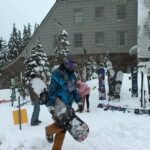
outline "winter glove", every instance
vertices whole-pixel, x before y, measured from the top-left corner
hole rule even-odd
[[[50,107],[47,107],[49,112],[53,115],[55,114],[55,111],[53,106],[48,106]]]
[[[83,111],[83,105],[80,101],[78,104],[78,109],[80,113]]]

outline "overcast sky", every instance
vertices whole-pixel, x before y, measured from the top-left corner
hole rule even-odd
[[[11,33],[12,33],[13,23],[15,23],[17,28],[23,31],[23,25],[27,25],[29,22],[33,26],[32,29],[34,28],[35,22],[39,24],[41,23],[41,22],[47,14],[55,2],[57,0],[0,0],[0,37],[3,37],[7,42],[9,38]]]
[[[33,30],[36,21],[39,25],[54,4],[56,0],[0,0],[0,37],[2,37],[7,41],[8,41],[12,32],[13,24],[14,22],[16,25],[17,29],[21,29],[19,30],[23,31],[23,25],[28,25],[26,24],[31,23],[32,27]],[[139,13],[138,24],[141,25],[142,25],[143,21],[147,16],[147,8],[146,10],[142,3],[145,0],[138,0],[139,2]]]

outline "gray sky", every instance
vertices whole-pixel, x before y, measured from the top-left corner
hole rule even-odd
[[[12,33],[13,23],[15,23],[17,28],[23,31],[23,25],[28,25],[26,24],[31,23],[33,30],[35,22],[39,24],[41,23],[41,22],[47,14],[55,2],[57,0],[0,0],[0,37],[3,37],[7,42],[9,38],[11,33]]]

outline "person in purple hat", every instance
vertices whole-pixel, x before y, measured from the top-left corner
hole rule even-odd
[[[81,112],[83,108],[83,106],[81,102],[81,98],[79,93],[76,87],[77,85],[77,79],[75,73],[75,69],[77,65],[77,62],[74,55],[70,54],[68,54],[64,60],[63,63],[61,63],[58,69],[57,69],[52,73],[51,80],[49,88],[49,92],[48,101],[46,105],[47,106],[49,111],[52,115],[52,118],[56,118],[55,117],[56,110],[55,109],[56,105],[61,105],[56,103],[57,99],[58,99],[66,106],[71,108],[74,100],[78,105],[79,111]],[[60,127],[57,123],[53,123],[45,128],[46,133],[46,137],[49,142],[52,143],[54,134],[55,134],[54,142],[52,150],[61,150],[65,136],[66,131],[65,129]]]

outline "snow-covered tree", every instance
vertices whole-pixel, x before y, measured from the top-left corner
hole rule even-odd
[[[28,26],[26,26],[24,25],[23,35],[22,42],[22,47],[24,48],[28,43],[31,37],[31,26],[28,22]]]
[[[39,24],[35,23],[34,28],[34,33],[36,31],[39,26]]]
[[[63,61],[63,60],[69,53],[70,52],[68,48],[70,45],[69,41],[67,41],[67,37],[68,33],[67,34],[66,30],[62,29],[60,32],[58,37],[56,37],[56,45],[55,52],[57,61],[59,62]]]
[[[54,60],[54,65],[51,70],[52,72],[58,68],[60,63],[64,61],[65,57],[70,53],[70,50],[68,48],[70,45],[69,41],[67,41],[67,38],[68,34],[66,30],[62,28],[62,25],[59,24],[59,26],[61,26],[61,30],[59,31],[59,35],[57,36],[55,36],[55,44],[54,42],[55,46],[55,49],[54,49],[56,56]]]
[[[6,41],[1,37],[0,38],[0,66],[3,66],[7,61],[7,54],[8,50]]]
[[[89,60],[86,64],[86,80],[89,80],[98,78],[97,72],[98,66],[94,59],[93,60],[92,55]]]
[[[50,75],[49,64],[47,56],[41,43],[38,42],[31,50],[31,52],[24,62],[26,66],[25,75],[25,81],[27,82],[31,79],[31,75],[35,74],[37,76],[41,77],[44,81],[48,83],[50,78]]]
[[[22,48],[22,39],[21,32],[22,31],[18,30],[18,36],[17,40],[19,49],[18,48],[19,55],[21,53],[23,49]]]
[[[17,27],[16,29],[15,24],[13,24],[13,30],[10,38],[8,44],[9,53],[8,56],[9,61],[12,61],[13,60],[18,56],[20,47],[20,43],[18,41],[18,36]]]

